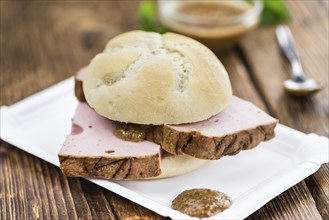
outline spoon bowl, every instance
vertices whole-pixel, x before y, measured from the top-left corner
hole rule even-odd
[[[321,90],[322,88],[322,86],[318,83],[315,81],[311,79],[306,79],[305,81],[301,82],[297,82],[291,79],[287,79],[289,80],[284,81],[284,87],[286,91],[287,92],[292,95],[297,96],[306,96],[311,95]]]

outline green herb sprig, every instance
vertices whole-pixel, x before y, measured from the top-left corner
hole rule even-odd
[[[278,23],[286,22],[290,19],[290,15],[288,10],[286,6],[283,2],[282,0],[263,0],[263,10],[261,14],[261,24],[264,25],[270,25]]]
[[[141,1],[138,8],[138,12],[140,25],[142,30],[147,31],[152,31],[162,33],[164,33],[168,31],[168,29],[167,29],[160,24],[157,18],[157,14],[156,5],[154,1]]]

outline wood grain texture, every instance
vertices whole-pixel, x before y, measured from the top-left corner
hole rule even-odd
[[[296,9],[291,11],[293,17],[289,25],[295,38],[297,49],[306,72],[310,77],[324,84],[325,89],[312,97],[302,99],[295,98],[287,95],[283,89],[282,82],[290,77],[291,69],[288,62],[282,56],[275,38],[275,28],[271,27],[259,29],[253,34],[244,39],[241,46],[244,58],[249,63],[251,68],[249,71],[254,82],[259,88],[259,93],[264,96],[264,101],[269,107],[271,112],[277,116],[282,123],[300,130],[307,133],[314,132],[325,136],[329,136],[328,117],[328,92],[328,75],[329,71],[328,60],[328,19],[321,9],[319,4],[316,4],[312,1],[300,2],[302,1],[289,2],[288,7]]]
[[[63,2],[30,2],[18,1],[8,2],[0,1],[0,25],[1,31],[0,45],[1,49],[0,60],[0,82],[1,96],[0,105],[10,105],[24,98],[72,75],[81,67],[87,64],[96,53],[102,50],[108,39],[122,32],[137,29],[136,2],[132,2],[120,4],[116,2],[83,2],[79,1]],[[105,190],[80,178],[66,178],[59,169],[37,158],[17,149],[1,140],[0,155],[0,219],[34,219],[38,218],[49,219],[161,219],[164,218],[111,192]],[[120,13],[126,10],[130,13]]]
[[[289,190],[281,194],[277,197],[273,199],[259,210],[246,219],[322,219],[322,218],[316,207],[312,196],[303,180],[302,182],[294,186]],[[265,111],[269,113],[271,112],[270,106],[267,106],[268,103],[262,101],[262,96],[258,91],[259,86],[254,82],[254,78],[249,74],[248,69],[250,69],[250,64],[246,63],[245,57],[241,57],[242,50],[237,47],[234,52],[232,50],[220,58],[229,73],[232,84],[234,94],[247,100],[251,101]]]
[[[0,1],[0,105],[10,105],[74,74],[80,67],[85,66],[96,53],[102,50],[106,42],[112,37],[122,32],[138,28],[136,11],[137,1],[91,1],[37,1],[33,2],[17,1]],[[0,219],[132,219],[165,219],[157,214],[111,192],[80,178],[66,178],[58,168],[45,162],[0,140]],[[237,47],[220,57],[230,75],[234,94],[252,102],[264,110],[278,117],[282,123],[303,131],[328,135],[328,90],[325,90],[313,97],[305,100],[300,100],[287,96],[282,89],[281,84],[289,75],[290,67],[282,57],[275,41],[273,27],[259,29],[252,33]],[[305,68],[309,75],[328,85],[328,5],[326,1],[319,0],[315,1],[287,1],[292,14],[291,26],[296,39],[296,44]],[[324,164],[319,171],[272,200],[248,218],[252,219],[328,219],[328,198],[329,166]]]
[[[114,1],[110,2],[106,2],[94,1],[90,2],[76,1],[49,1],[35,1],[31,2],[23,1],[1,1],[0,14],[1,36],[0,40],[1,50],[0,58],[1,66],[0,86],[2,91],[1,101],[1,105],[14,103],[23,98],[64,79],[67,78],[80,68],[88,64],[92,57],[103,49],[106,42],[114,36],[125,31],[136,29],[138,28],[137,17],[136,12],[137,2],[133,1],[120,4]],[[120,13],[125,10],[130,13]]]
[[[329,84],[329,67],[328,62],[329,58],[328,25],[328,13],[326,3],[314,1],[286,1],[293,17],[289,24],[295,39],[295,45],[306,72],[310,77],[315,79],[324,85],[326,88],[314,96],[302,99],[298,99],[290,96],[285,93],[282,87],[282,82],[288,78],[291,70],[289,64],[282,56],[277,44],[274,33],[274,27],[265,28],[257,30],[255,34],[251,35],[244,40],[241,45],[242,54],[246,62],[250,64],[249,72],[253,80],[258,86],[258,90],[272,115],[274,115],[279,118],[280,122],[301,131],[308,133],[315,133],[329,137],[329,132],[329,94],[328,86]],[[323,219],[329,219],[329,184],[328,175],[329,165],[324,163],[318,172],[306,179],[305,182],[315,201],[315,205],[319,211]],[[254,50],[253,53],[248,52],[256,47],[263,48],[260,50]]]

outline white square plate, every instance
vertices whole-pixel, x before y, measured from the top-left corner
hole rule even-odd
[[[232,157],[227,156],[217,161],[212,161],[203,167],[188,174],[177,177],[159,180],[113,181],[94,179],[88,179],[92,182],[131,200],[164,216],[168,216],[174,219],[185,219],[190,217],[172,209],[171,202],[182,191],[193,188],[208,188],[221,191],[231,196],[233,203],[230,208],[209,219],[243,219],[258,209],[273,198],[313,173],[318,170],[322,163],[328,163],[328,139],[314,134],[307,135],[279,124],[276,129],[276,137],[270,141],[262,143],[255,149],[241,152],[237,155]],[[73,93],[74,81],[72,77],[45,90],[23,100],[11,106],[1,106],[1,138],[19,148],[53,164],[59,166],[57,154],[62,146],[66,135],[70,132],[71,122],[77,103]]]

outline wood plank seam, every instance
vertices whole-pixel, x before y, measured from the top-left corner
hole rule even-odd
[[[269,102],[267,100],[263,92],[261,86],[260,88],[260,83],[255,75],[254,71],[252,67],[249,63],[245,53],[239,44],[235,48],[235,50],[237,54],[241,60],[243,65],[245,66],[245,70],[246,69],[251,82],[252,82],[253,86],[254,87],[265,106],[266,108],[265,110],[272,116],[276,118],[278,118],[277,115],[274,110],[271,106]]]
[[[117,213],[116,213],[114,208],[111,203],[111,202],[105,194],[104,191],[104,190],[108,191],[106,189],[102,189],[102,193],[103,193],[106,200],[107,201],[110,208],[113,214],[114,218],[114,220],[119,220]]]
[[[82,193],[80,194],[81,198],[77,199],[73,198],[77,196],[74,195],[74,193],[83,191],[82,188],[81,183],[79,178],[69,178],[65,176],[64,178],[66,178],[68,185],[70,191],[72,196],[72,201],[73,199],[75,209],[83,212],[84,212],[84,214],[83,216],[79,216],[77,212],[76,214],[78,217],[78,219],[84,218],[87,219],[92,219],[92,216],[90,208],[84,193]],[[82,204],[87,207],[85,207],[81,208],[78,205],[78,204]]]
[[[329,1],[327,0],[318,0],[318,2],[320,6],[321,9],[326,12],[326,14],[329,18],[329,9],[327,5],[326,5],[324,1]]]
[[[323,191],[323,195],[326,195],[326,191],[325,193],[321,188],[319,189],[316,186],[316,179],[312,176],[310,176],[304,180],[306,185],[310,192],[313,198],[314,198],[315,204],[319,212],[323,219],[329,219],[329,209],[328,204],[326,204],[325,200],[320,200],[316,198],[320,196],[317,196],[315,190],[322,190]],[[327,197],[329,196],[328,194]]]

